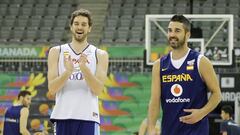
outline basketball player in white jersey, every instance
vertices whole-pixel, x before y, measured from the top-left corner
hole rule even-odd
[[[48,59],[48,87],[51,94],[56,96],[56,100],[55,105],[53,111],[51,115],[51,121],[55,123],[55,131],[57,135],[99,135],[99,128],[100,118],[98,106],[98,96],[102,91],[104,87],[104,82],[107,77],[108,61],[108,55],[106,51],[101,50],[90,44],[87,40],[88,35],[91,31],[92,26],[92,22],[91,15],[89,11],[84,9],[80,9],[73,12],[71,16],[70,24],[70,28],[72,35],[72,41],[68,43],[62,45],[56,46],[50,49]]]

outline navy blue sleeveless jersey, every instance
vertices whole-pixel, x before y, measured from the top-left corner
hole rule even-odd
[[[20,130],[20,115],[21,109],[24,107],[22,106],[13,106],[9,108],[8,108],[5,114],[4,120],[4,124],[3,135],[21,135]]]
[[[232,120],[225,120],[227,121],[223,121],[220,125],[220,131],[221,133],[226,132],[227,132],[227,135],[240,135],[240,126]]]
[[[184,116],[190,114],[183,111],[183,109],[198,109],[203,107],[208,101],[207,96],[207,90],[206,86],[201,77],[198,70],[198,59],[199,53],[192,50],[190,50],[185,60],[178,70],[172,65],[170,53],[168,55],[164,56],[160,59],[160,67],[161,89],[161,103],[163,111],[161,135],[209,135],[209,129],[207,116],[200,121],[194,124],[185,124],[179,121],[179,117]]]

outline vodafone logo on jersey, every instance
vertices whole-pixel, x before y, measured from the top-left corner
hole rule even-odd
[[[176,97],[177,97],[181,96],[183,91],[182,86],[178,84],[174,84],[171,88],[171,93]]]
[[[174,84],[173,86],[172,84],[171,90],[171,94],[175,97],[167,99],[166,98],[166,103],[185,103],[190,102],[190,98],[183,98],[179,97],[183,94],[183,90],[184,91],[181,85],[179,84]]]

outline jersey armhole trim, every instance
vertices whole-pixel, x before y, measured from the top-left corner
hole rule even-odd
[[[97,50],[99,49],[96,48],[95,52],[96,64],[98,64],[98,63]]]
[[[200,54],[197,59],[197,64],[198,72],[202,80],[203,81],[204,81],[200,72],[200,61],[202,57],[203,59],[203,55],[201,54]]]
[[[58,62],[58,77],[60,75],[59,70],[60,57],[61,51],[61,46],[63,45],[59,45],[59,49]]]

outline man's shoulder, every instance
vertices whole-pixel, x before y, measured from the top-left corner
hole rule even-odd
[[[97,55],[101,57],[102,56],[107,56],[108,55],[107,51],[100,48],[95,47],[97,46],[91,45],[94,49],[95,48]]]
[[[229,120],[225,120],[220,124],[223,126],[236,126],[239,125],[234,122],[235,121]]]
[[[226,120],[221,123],[223,125],[228,125],[228,122],[230,122]]]
[[[28,114],[29,112],[29,108],[25,107],[22,107],[21,110],[21,114]]]
[[[169,63],[167,62],[171,60],[170,56],[170,52],[168,54],[161,56],[157,61],[156,60],[154,64],[160,65],[159,64],[162,66],[160,67],[164,67],[166,63]]]
[[[59,54],[61,52],[62,48],[66,47],[67,45],[68,47],[68,43],[65,44],[57,45],[56,45],[49,48],[49,54]]]
[[[97,53],[100,55],[106,55],[107,53],[107,51],[101,49],[97,49]]]

